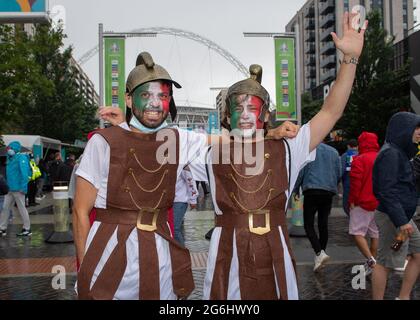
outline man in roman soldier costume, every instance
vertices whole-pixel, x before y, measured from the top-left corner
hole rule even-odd
[[[126,85],[126,103],[133,115],[128,123],[98,131],[88,142],[77,172],[77,185],[74,205],[73,226],[78,259],[81,263],[77,281],[78,296],[82,299],[168,299],[187,298],[194,288],[189,251],[172,239],[167,222],[167,212],[174,202],[175,186],[183,168],[193,160],[211,141],[210,136],[176,128],[169,128],[165,120],[169,113],[175,119],[176,107],[172,97],[172,86],[181,87],[177,82],[173,81],[166,70],[155,63],[148,52],[139,54],[136,66],[129,74]],[[119,108],[108,108],[102,111],[103,119],[122,123],[122,113]],[[297,133],[293,124],[289,124],[272,133],[276,137],[293,136]],[[93,207],[97,210],[96,220],[90,228],[89,213]],[[195,165],[189,164],[191,171],[196,170]]]
[[[344,55],[336,82],[319,113],[303,126],[295,138],[282,141],[264,138],[263,134],[257,134],[269,124],[269,94],[261,84],[262,68],[256,64],[250,67],[251,78],[236,83],[228,89],[223,124],[230,130],[232,138],[228,149],[211,147],[206,157],[207,168],[196,180],[204,180],[208,177],[216,215],[216,225],[211,238],[203,295],[203,299],[298,299],[298,291],[296,277],[296,267],[289,241],[286,218],[287,203],[299,172],[307,163],[315,159],[315,148],[331,130],[342,114],[350,94],[356,70],[357,60],[362,50],[364,32],[367,26],[367,21],[361,30],[354,30],[350,24],[355,15],[344,15],[344,32],[341,40],[333,33],[334,42]]]
[[[333,32],[332,36],[337,48],[343,53],[342,61],[335,84],[325,101],[320,111],[306,124],[302,127],[296,137],[287,141],[275,141],[258,133],[265,128],[269,118],[269,97],[267,92],[260,84],[263,69],[256,65],[250,67],[251,78],[235,83],[228,91],[225,121],[225,125],[229,127],[234,138],[225,143],[214,146],[206,153],[206,160],[193,159],[189,166],[196,180],[209,180],[216,216],[216,226],[211,239],[203,295],[203,299],[298,299],[295,265],[286,228],[285,214],[286,206],[300,169],[315,158],[315,148],[328,134],[342,115],[350,94],[355,76],[357,63],[362,50],[367,21],[360,27],[361,21],[357,21],[357,14],[345,13],[343,19],[343,35],[341,39]],[[123,122],[122,113],[108,108],[101,113],[105,119],[117,124]],[[284,138],[294,136],[282,130]],[[255,155],[254,161],[248,161]],[[276,138],[282,135],[277,133]]]

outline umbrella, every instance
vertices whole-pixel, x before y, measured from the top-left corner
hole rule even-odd
[[[7,146],[3,146],[5,147],[0,147],[0,157],[4,157],[7,156]],[[25,147],[21,146],[21,151],[19,151],[23,153],[27,152],[31,152],[31,150]]]

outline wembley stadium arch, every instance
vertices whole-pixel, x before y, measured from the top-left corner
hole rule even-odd
[[[177,36],[194,41],[207,47],[218,54],[233,66],[242,74],[246,77],[250,76],[248,70],[242,62],[224,48],[207,38],[192,32],[180,29],[164,27],[149,27],[135,29],[129,32],[120,33],[128,38],[129,37],[135,37],[141,34],[152,36],[158,34],[170,35]],[[219,115],[221,111],[221,105],[216,109],[198,107],[190,104],[186,105],[177,105],[178,113],[177,117],[174,122],[181,126],[193,129],[201,129],[207,127],[209,120],[209,114],[216,111]],[[99,46],[97,45],[89,50],[78,59],[78,64],[82,65],[96,55],[99,51]]]

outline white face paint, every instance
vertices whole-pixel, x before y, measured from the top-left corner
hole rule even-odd
[[[256,112],[258,112],[257,106],[255,106],[252,100],[252,96],[244,94],[238,96],[237,100],[238,104],[237,103],[236,111],[242,111],[238,120],[237,127],[233,130],[235,134],[245,138],[249,138],[253,136],[256,131],[257,125],[257,119]]]

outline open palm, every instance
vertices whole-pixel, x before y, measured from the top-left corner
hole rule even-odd
[[[363,48],[364,38],[364,34],[368,25],[368,21],[366,20],[360,30],[360,32],[352,26],[360,26],[359,19],[357,12],[350,14],[346,12],[343,17],[343,36],[341,39],[333,32],[331,33],[334,42],[337,48],[345,55],[353,57],[359,57],[361,53]]]

